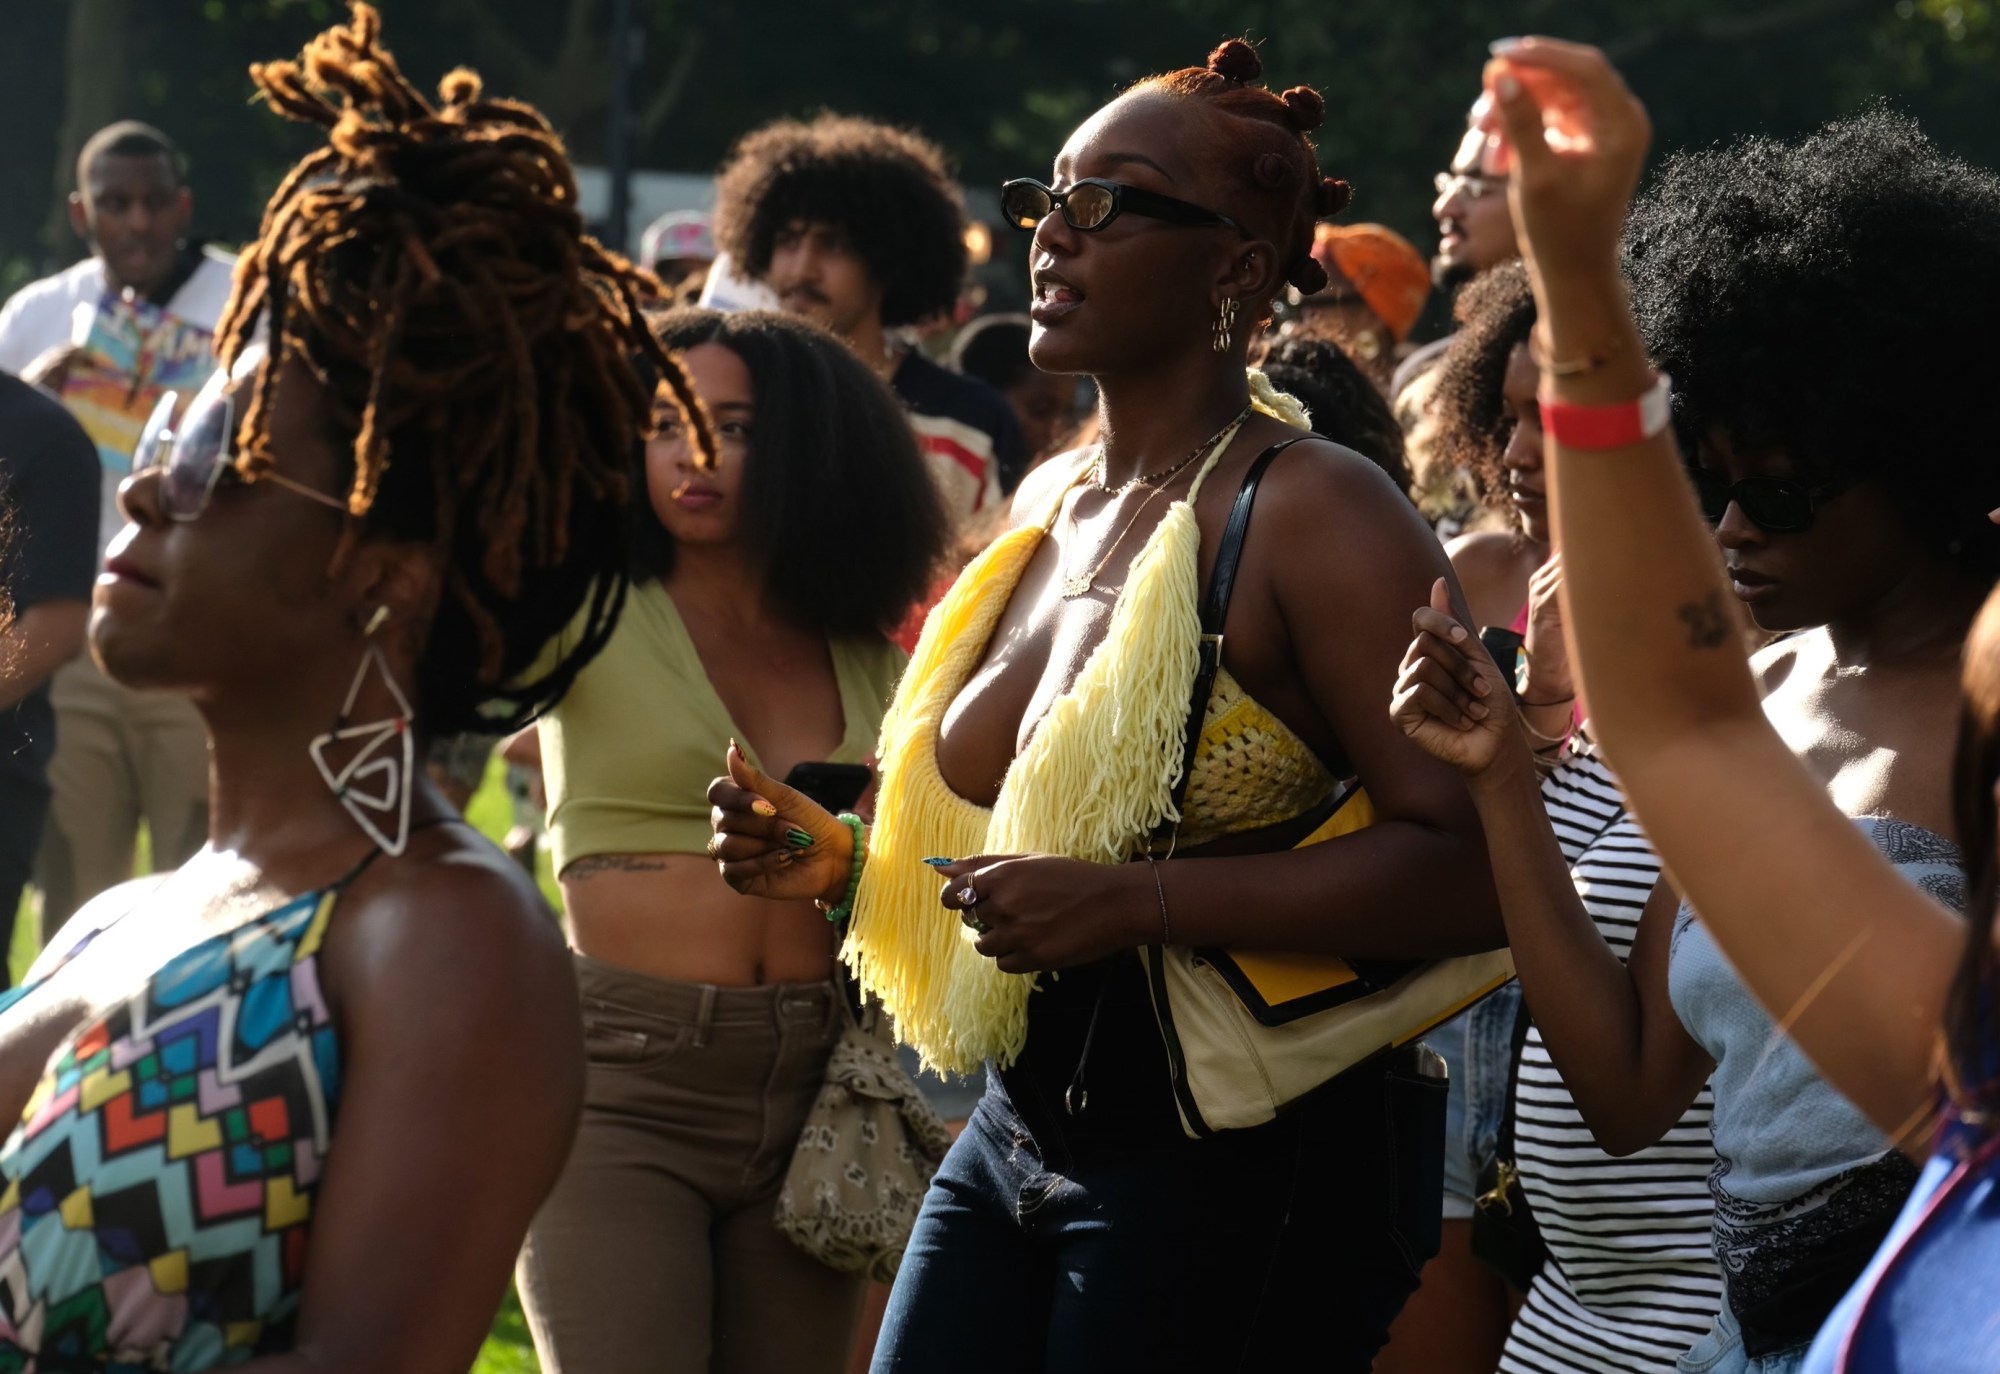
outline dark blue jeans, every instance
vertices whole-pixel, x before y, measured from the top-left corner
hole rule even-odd
[[[1439,1240],[1445,1084],[1415,1075],[1400,1056],[1394,1065],[1363,1067],[1331,1083],[1266,1125],[1197,1141],[1153,1136],[1120,1153],[1072,1151],[1044,1124],[1041,1143],[1023,1123],[998,1074],[932,1183],[894,1288],[873,1363],[874,1374],[1160,1374],[1296,1367],[1332,1374],[1364,1374]]]

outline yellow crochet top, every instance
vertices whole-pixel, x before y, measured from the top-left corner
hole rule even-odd
[[[940,722],[985,653],[992,631],[1060,507],[1003,535],[971,562],[931,614],[884,722],[878,752],[880,782],[874,827],[842,956],[928,1066],[969,1073],[989,1058],[1009,1065],[1022,1049],[1033,975],[1004,974],[972,948],[972,934],[938,901],[940,881],[923,856],[1041,853],[1105,863],[1127,862],[1162,819],[1173,815],[1171,793],[1184,752],[1188,697],[1198,658],[1198,529],[1191,503],[1236,431],[1232,428],[1205,459],[1186,498],[1175,502],[1133,561],[1104,636],[1068,691],[1056,700],[1011,765],[990,810],[951,793],[937,769],[936,748]],[[1216,678],[1180,819],[1179,844],[1186,846],[1297,816],[1330,795],[1336,781],[1310,749],[1223,670]],[[1253,372],[1252,393],[1256,408],[1304,428],[1301,408]]]

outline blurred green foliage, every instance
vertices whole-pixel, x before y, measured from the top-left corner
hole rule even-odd
[[[1350,0],[992,0],[974,7],[957,0],[635,0],[641,32],[635,117],[640,166],[693,172],[711,169],[737,135],[773,117],[837,107],[923,128],[951,150],[968,182],[984,184],[1046,167],[1068,130],[1094,106],[1143,73],[1197,61],[1218,38],[1240,32],[1260,40],[1276,83],[1312,82],[1326,93],[1330,117],[1320,136],[1325,164],[1357,187],[1355,217],[1383,220],[1426,243],[1429,179],[1453,146],[1492,37],[1543,31],[1605,44],[1653,111],[1661,149],[1704,144],[1744,132],[1795,133],[1882,96],[1915,113],[1944,145],[1978,162],[2000,163],[2000,32],[1991,0]],[[80,254],[57,211],[76,146],[101,119],[125,114],[158,122],[187,147],[202,233],[233,241],[253,233],[262,201],[286,163],[312,144],[309,133],[247,107],[249,61],[287,54],[341,10],[337,0],[8,0],[9,39],[0,55],[0,126],[13,131],[13,154],[0,162],[0,290]],[[461,61],[480,67],[494,90],[535,100],[567,134],[580,161],[602,159],[610,84],[610,0],[382,0],[389,40],[412,75],[426,84]]]

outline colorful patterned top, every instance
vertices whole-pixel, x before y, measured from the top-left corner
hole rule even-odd
[[[203,1371],[289,1348],[301,1292],[314,1197],[340,1094],[338,1038],[317,977],[316,958],[337,899],[350,877],[330,888],[306,895],[174,956],[126,1001],[74,1032],[53,1057],[0,1156],[0,1371]],[[73,959],[100,931],[92,931],[54,967]],[[26,990],[0,996],[1,1016]]]

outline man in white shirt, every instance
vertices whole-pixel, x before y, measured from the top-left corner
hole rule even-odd
[[[193,203],[174,144],[155,128],[128,121],[106,127],[87,141],[78,159],[77,187],[69,206],[72,225],[94,254],[81,264],[24,288],[0,307],[0,371],[28,375],[55,390],[90,435],[104,469],[98,534],[99,556],[123,523],[114,500],[140,429],[163,391],[191,395],[214,366],[212,335],[231,288],[233,259],[187,239]],[[203,843],[206,833],[207,743],[199,716],[186,699],[119,688],[85,656],[56,672],[52,688],[58,744],[48,772],[54,796],[35,875],[44,892],[44,931],[51,931],[86,899],[131,875],[138,824],[147,823],[155,869],[174,868]]]

